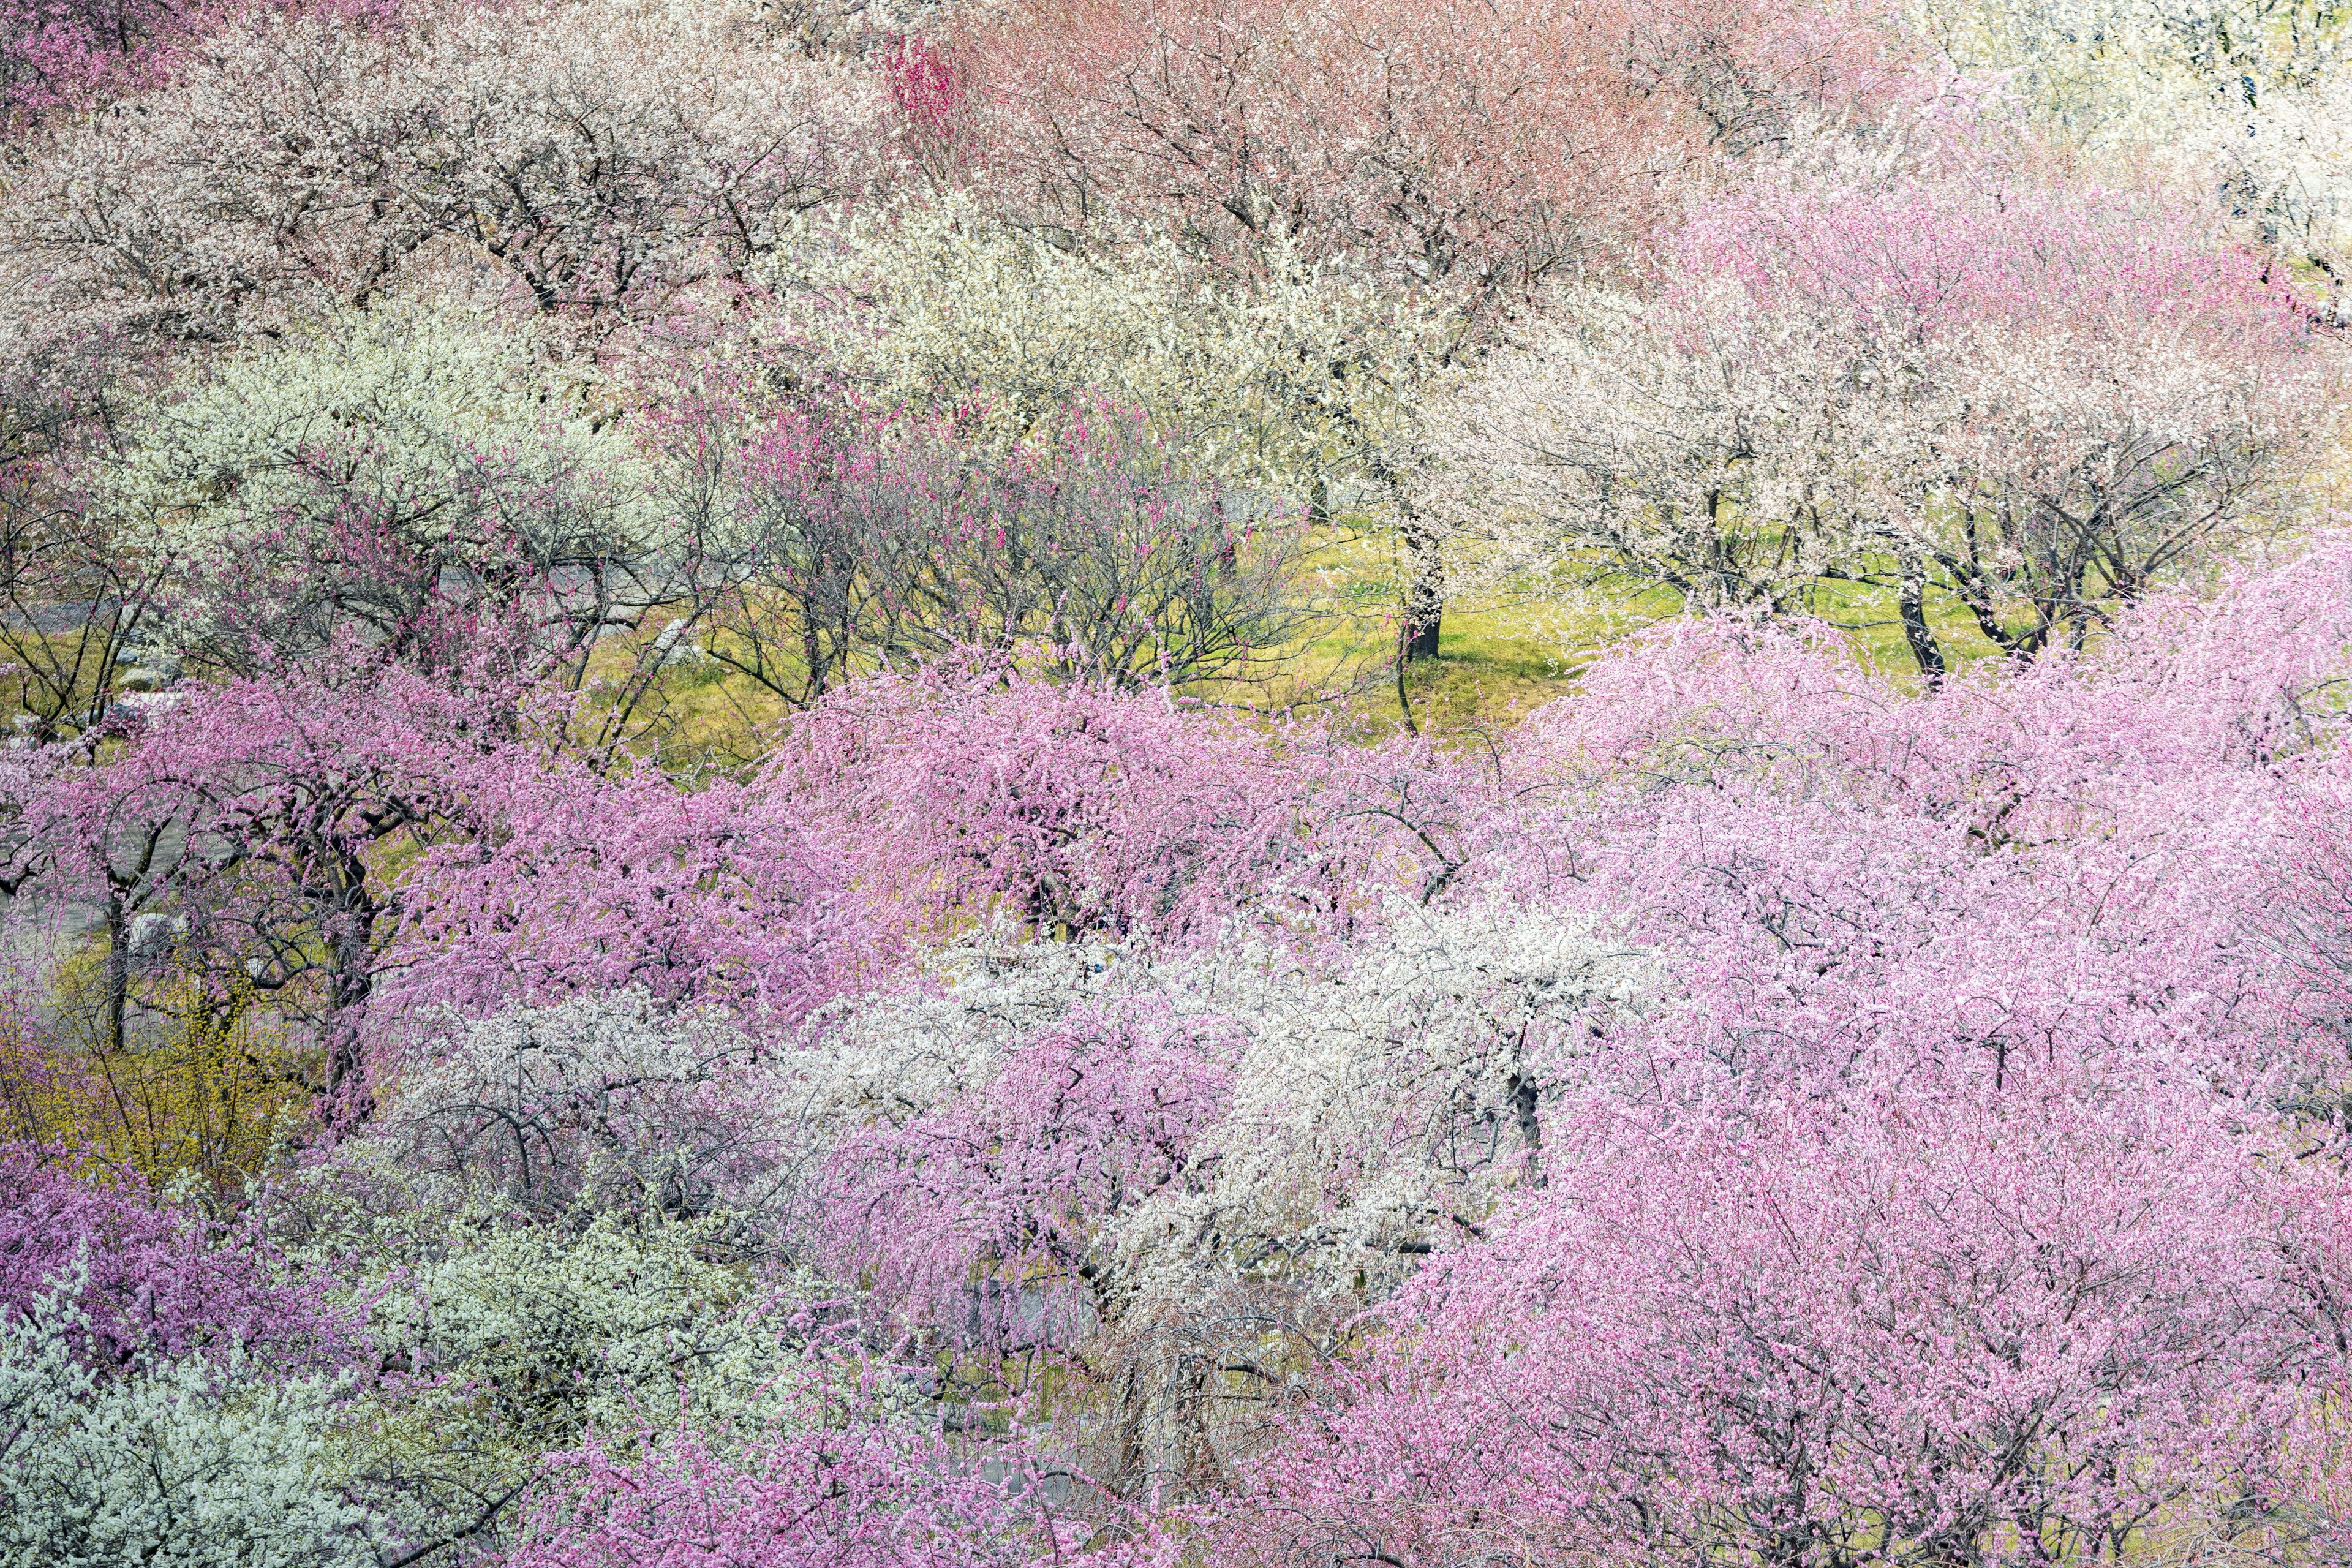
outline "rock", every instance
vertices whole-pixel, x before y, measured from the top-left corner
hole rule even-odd
[[[185,933],[188,924],[184,918],[150,912],[134,916],[130,923],[127,944],[131,958],[142,962],[151,962],[164,955],[176,939]]]
[[[655,639],[654,647],[660,656],[660,665],[668,667],[698,663],[709,657],[700,644],[687,637],[688,623],[684,618],[673,619]]]

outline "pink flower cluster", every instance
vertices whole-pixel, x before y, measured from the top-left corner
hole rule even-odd
[[[265,1237],[248,1224],[211,1222],[146,1190],[137,1178],[80,1168],[27,1144],[0,1144],[0,1313],[11,1321],[65,1295],[82,1316],[72,1336],[77,1352],[101,1371],[120,1371],[155,1359],[242,1349],[282,1364],[302,1364],[334,1352],[350,1336],[350,1323],[328,1305],[320,1282],[290,1277]]]
[[[1175,1501],[1234,1559],[1547,1560],[1727,1552],[1811,1563],[1875,1551],[1913,1563],[2126,1551],[2158,1530],[2332,1541],[2330,1422],[2352,1367],[2344,1139],[2347,803],[2336,696],[2352,622],[2352,543],[2335,534],[2207,599],[2149,600],[2091,651],[1959,672],[1926,695],[1875,675],[1829,636],[1737,619],[1677,624],[1626,645],[1496,751],[1343,747],[1315,728],[1268,734],[1145,695],[1044,682],[988,660],[855,683],[786,726],[760,770],[700,788],[564,753],[491,687],[380,666],[363,686],[308,673],[183,692],[99,767],[60,757],[20,780],[59,873],[108,863],[126,822],[184,822],[185,863],[151,905],[327,955],[358,910],[369,939],[317,978],[320,1008],[372,1090],[345,1110],[346,1148],[365,1146],[373,1106],[517,1131],[530,1158],[693,1156],[696,1213],[768,1204],[767,1235],[843,1282],[868,1342],[923,1346],[935,1370],[865,1383],[850,1424],[589,1442],[549,1459],[520,1562],[982,1560],[1049,1526],[884,1410],[984,1363],[1062,1357],[1112,1405],[1100,1427],[1038,1428],[1045,1451],[1124,1432],[1103,1484],[1132,1502]],[[9,1292],[23,1300],[87,1249],[100,1357],[291,1337],[300,1307],[234,1238],[16,1154]],[[1643,966],[1619,1001],[1542,1012],[1562,983],[1505,928],[1542,914]],[[1257,1424],[1242,1432],[1204,1415],[1223,1384],[1179,1377],[1213,1304],[1248,1328],[1213,1352]],[[1332,1149],[1265,1147],[1302,1105],[1343,1131],[1360,1102],[1385,1108]],[[986,972],[1059,952],[1063,979],[991,993]],[[445,1071],[452,1009],[500,1029]],[[577,1203],[614,1187],[542,1172],[532,1179]],[[1326,1346],[1277,1372],[1277,1344]]]

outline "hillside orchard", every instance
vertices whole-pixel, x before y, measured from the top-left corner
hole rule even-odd
[[[0,0],[0,1563],[193,1568],[2294,1568],[2352,1553],[2352,515],[2338,510],[2352,205],[2352,13],[2300,0]],[[1471,714],[1414,700],[1495,635],[1549,649],[1549,701]]]

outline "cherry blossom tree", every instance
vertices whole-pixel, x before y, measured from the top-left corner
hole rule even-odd
[[[174,692],[130,734],[123,756],[98,767],[57,752],[37,758],[20,784],[22,874],[70,894],[93,898],[107,913],[110,1039],[121,1041],[133,953],[132,918],[144,913],[184,921],[174,944],[182,963],[195,963],[213,983],[249,987],[318,1026],[324,1051],[314,1089],[336,1115],[366,1113],[361,1026],[383,944],[397,923],[398,899],[377,858],[393,840],[420,846],[464,806],[466,782],[478,759],[513,734],[518,723],[511,687],[433,680],[374,656],[348,649],[338,671],[285,670],[211,689]]]
[[[1798,183],[1758,184],[1693,219],[1667,287],[1654,301],[1580,299],[1463,405],[1454,451],[1470,505],[1505,508],[1511,563],[1556,552],[1570,571],[1668,586],[1690,605],[1801,608],[1824,580],[1875,581],[1894,589],[1906,637],[1922,672],[1939,677],[1948,662],[1928,615],[1930,595],[1954,604],[1997,649],[2029,657],[2061,637],[2078,641],[2119,602],[2197,563],[2259,520],[2272,484],[2294,477],[2296,420],[2327,376],[2305,307],[2249,257],[2197,238],[2195,217],[2125,195],[2008,190],[1996,169],[1876,191]]]
[[[1412,1282],[1389,1310],[1402,1334],[1364,1370],[1363,1400],[1272,1467],[1298,1555],[1363,1554],[1419,1563],[1592,1552],[1642,1556],[1736,1552],[1782,1563],[1846,1561],[1865,1549],[1902,1562],[2119,1552],[2167,1512],[2224,1511],[2246,1496],[2267,1501],[2274,1424],[2297,1404],[2294,1344],[2258,1241],[2267,1223],[2258,1168],[2206,1110],[2156,1103],[2045,1108],[2030,1120],[1913,1100],[1859,1126],[1837,1110],[1785,1110],[1764,1121],[1597,1124],[1550,1189],[1511,1205],[1481,1247],[1463,1249]]]
[[[769,763],[765,790],[862,871],[859,884],[898,902],[904,917],[920,922],[1003,915],[1045,937],[1066,938],[1087,931],[1187,943],[1214,942],[1235,921],[1343,922],[1393,891],[1425,897],[1445,885],[1466,854],[1474,805],[1429,786],[1428,748],[1409,743],[1359,752],[1329,729],[1301,721],[1270,736],[1234,717],[1181,704],[1163,692],[1126,692],[1021,677],[982,661],[864,682],[793,724]]]
[[[622,310],[657,310],[683,287],[732,278],[775,244],[794,213],[858,187],[873,168],[870,93],[863,79],[690,5],[657,15],[560,4],[520,10],[256,7],[227,18],[176,63],[164,84],[57,131],[12,183],[5,219],[10,328],[20,334],[85,321],[171,340],[217,340],[334,306],[363,308],[401,274],[447,261],[460,288],[479,256],[493,299],[512,289],[530,310],[599,322]]]
[[[1302,542],[1294,521],[1237,500],[1181,473],[1174,446],[1149,431],[1142,414],[1100,404],[1060,410],[1049,431],[1001,452],[940,422],[803,412],[751,413],[727,402],[697,402],[673,426],[681,461],[671,482],[695,556],[692,579],[708,596],[708,653],[797,708],[862,671],[982,650],[1018,651],[1065,675],[1123,684],[1252,683],[1269,655],[1303,632]]]
[[[1045,1563],[1076,1555],[1089,1531],[1055,1518],[1052,1507],[1003,1483],[960,1472],[957,1460],[934,1436],[869,1418],[827,1431],[812,1420],[802,1429],[750,1434],[732,1452],[689,1427],[639,1458],[623,1456],[597,1441],[551,1460],[552,1485],[536,1503],[523,1544],[509,1561],[531,1568],[624,1568],[673,1563],[743,1564],[747,1568],[788,1568],[847,1562],[905,1568]],[[1123,1543],[1085,1556],[1111,1563],[1164,1561],[1164,1553]]]
[[[111,1375],[154,1358],[221,1353],[233,1349],[296,1360],[334,1352],[352,1326],[329,1305],[317,1283],[287,1279],[281,1252],[249,1221],[215,1222],[145,1190],[134,1175],[86,1168],[27,1144],[13,1142],[0,1148],[0,1316],[16,1324],[40,1314],[53,1297],[61,1299],[74,1321],[55,1325],[71,1356],[98,1373]]]
[[[1923,700],[1830,644],[1738,629],[1676,630],[1591,674],[1578,705],[1542,717],[1520,740],[1528,796],[1574,799],[1595,826],[1526,885],[1605,910],[1645,910],[1626,934],[1678,954],[1670,972],[1706,1005],[1664,1013],[1631,1078],[1663,1094],[1670,1084],[1810,1083],[1825,1093],[1922,1091],[1928,1081],[1981,1088],[2084,1072],[2156,1084],[2189,1061],[2229,1093],[2276,1102],[2309,1074],[2332,1075],[2328,1047],[2285,1027],[2273,1005],[2283,980],[2250,939],[2273,903],[2273,865],[2317,858],[2301,841],[2304,796],[2332,748],[2345,566],[2336,543],[2272,573],[2250,574],[2218,605],[2161,597],[2134,610],[2107,647],[2015,670],[1976,670]]]
[[[1802,116],[1866,108],[1891,51],[1885,37],[1832,11],[1805,16],[1743,7],[1633,14],[1599,5],[1562,8],[1336,3],[1303,10],[1218,1],[1171,8],[1108,3],[1036,5],[969,26],[958,40],[978,130],[997,182],[1076,226],[1122,208],[1154,212],[1253,267],[1283,242],[1311,257],[1357,252],[1424,280],[1513,289],[1635,238],[1657,184],[1708,139],[1744,150],[1782,135]]]
[[[213,18],[210,7],[171,0],[132,0],[129,4],[68,0],[19,0],[0,20],[0,88],[12,119],[18,124],[144,83]]]
[[[1187,713],[1165,694],[1056,683],[986,659],[857,682],[792,721],[754,777],[686,784],[647,766],[599,771],[525,745],[468,772],[468,811],[492,829],[433,846],[401,882],[406,928],[381,973],[394,1016],[449,1005],[474,1016],[643,987],[664,1007],[699,1003],[783,1025],[898,970],[915,947],[968,922],[1004,917],[1046,939],[1095,931],[1208,942],[1233,919],[1346,921],[1388,889],[1425,892],[1446,882],[1466,852],[1463,804],[1414,787],[1424,770],[1412,749],[1359,757],[1329,732],[1302,724],[1282,750],[1238,721]]]
[[[649,766],[604,773],[528,747],[508,751],[478,773],[474,806],[489,833],[455,836],[431,848],[402,880],[403,930],[380,971],[390,1023],[453,1007],[475,1016],[642,988],[665,1007],[698,1003],[790,1024],[891,956],[901,933],[874,913],[882,895],[859,885],[855,865],[784,803],[731,780],[692,790]]]

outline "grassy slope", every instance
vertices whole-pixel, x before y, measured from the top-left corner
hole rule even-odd
[[[1579,670],[1612,642],[1677,611],[1673,595],[1654,592],[1571,605],[1538,595],[1484,594],[1450,603],[1443,626],[1438,657],[1409,666],[1404,685],[1416,723],[1440,736],[1508,729],[1539,706],[1573,690]],[[1315,617],[1297,639],[1265,653],[1246,678],[1203,685],[1190,695],[1254,712],[1332,712],[1371,736],[1400,729],[1402,712],[1394,663],[1397,598],[1393,568],[1370,542],[1342,541],[1322,559]],[[784,715],[783,705],[745,679],[706,663],[669,672],[649,738],[674,763],[701,759],[725,765],[757,751],[756,732]],[[1832,587],[1817,606],[1825,618],[1848,628],[1870,663],[1901,681],[1916,679],[1888,594]],[[1958,665],[1994,652],[1955,603],[1931,605],[1931,616],[1948,658]],[[617,638],[599,658],[621,664],[626,650]]]

